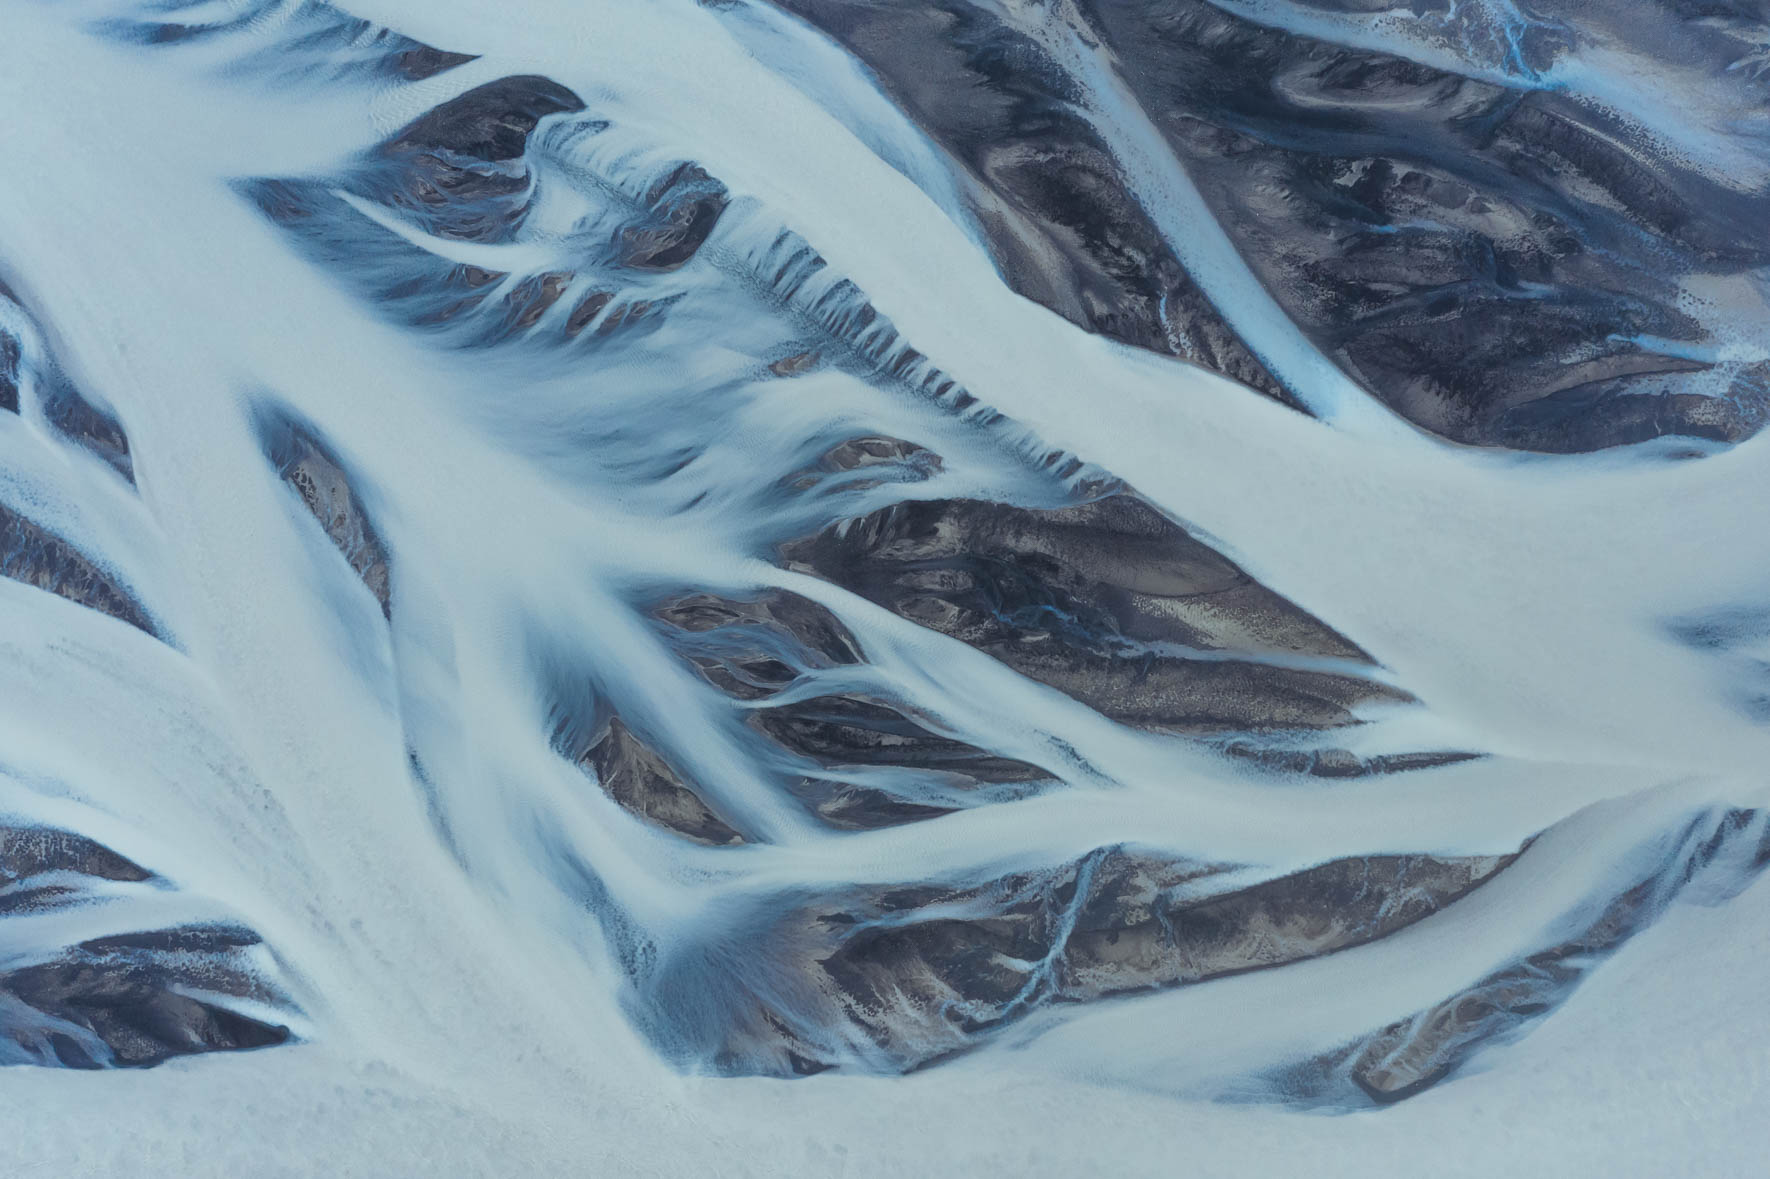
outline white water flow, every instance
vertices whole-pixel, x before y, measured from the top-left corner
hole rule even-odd
[[[1716,1092],[1763,1080],[1712,1059],[1721,1020],[1747,1041],[1770,1030],[1735,979],[1766,966],[1717,914],[1751,927],[1770,913],[1748,857],[1704,854],[1691,905],[1677,874],[1728,808],[1761,808],[1770,749],[1759,621],[1770,614],[1770,439],[1678,464],[1627,452],[1527,462],[1442,445],[1400,423],[1331,367],[1280,313],[1080,40],[1063,42],[1140,200],[1251,346],[1323,421],[1301,415],[1220,377],[1090,336],[1002,286],[935,151],[828,45],[776,73],[751,51],[771,37],[680,0],[358,1],[350,15],[477,59],[415,82],[347,65],[378,52],[373,29],[312,68],[291,47],[324,5],[0,1],[0,278],[24,310],[19,414],[0,414],[0,503],[82,554],[141,607],[145,629],[19,582],[0,579],[0,810],[11,824],[78,832],[156,875],[155,882],[91,881],[82,904],[0,921],[0,972],[115,933],[229,921],[255,932],[265,995],[225,1001],[291,1029],[288,1045],[187,1057],[142,1072],[0,1068],[6,1154],[23,1174],[894,1174],[1165,1173],[1184,1151],[1207,1173],[1341,1173],[1364,1159],[1440,1151],[1448,1174],[1570,1153],[1645,1175],[1766,1140],[1749,1102],[1720,1103],[1713,1136],[1642,1137],[1668,1111],[1638,1061],[1709,1059]],[[1368,706],[1337,742],[1363,757],[1454,749],[1477,759],[1347,780],[1260,775],[1208,743],[1132,730],[974,648],[773,559],[774,546],[907,499],[971,499],[1042,509],[1072,504],[1114,477],[1372,657],[1363,673],[1418,703]],[[1359,856],[1505,856],[1526,852],[1468,897],[1371,944],[1291,965],[1096,1002],[1032,1005],[948,1064],[907,1073],[764,962],[776,917],[868,889],[1034,877],[1115,847],[1226,868],[1224,890]],[[822,823],[786,791],[738,703],[700,679],[647,611],[666,594],[743,596],[775,586],[821,604],[853,634],[865,661],[803,672],[770,706],[845,690],[891,701],[942,734],[1049,771],[1051,783],[985,794],[932,821],[846,832]],[[1331,1119],[1298,1112],[1292,1071],[1580,935],[1637,885],[1665,912],[1521,1041],[1478,1053],[1466,1075],[1396,1108]],[[514,74],[546,77],[585,105],[543,118],[528,141],[520,227],[469,241],[386,195],[375,147],[446,100]],[[665,756],[744,842],[707,847],[635,818],[555,746],[572,703],[612,711]],[[731,198],[704,247],[678,270],[624,271],[599,252],[683,163],[703,168]],[[271,461],[278,429],[318,439],[339,464],[386,553],[390,610],[353,570]],[[839,1065],[790,1083],[731,1063],[740,990]],[[791,479],[852,436],[903,438],[941,459],[918,480]],[[134,483],[46,422],[52,367],[126,431]],[[252,10],[250,21],[160,45],[124,34],[129,21],[219,22]],[[444,277],[469,266],[494,276],[444,320]],[[877,767],[867,780],[943,806],[952,790]],[[526,323],[503,312],[550,275],[559,294]],[[1467,1100],[1516,1133],[1497,1143],[1456,1114]],[[1577,1118],[1559,1124],[1555,1095],[1583,1085]],[[567,321],[595,293],[609,295],[585,327]],[[768,366],[816,352],[806,371],[782,378]]]

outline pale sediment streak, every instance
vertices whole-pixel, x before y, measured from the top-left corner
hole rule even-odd
[[[828,44],[784,84],[695,6],[541,6],[520,26],[388,2],[358,20],[321,5],[16,5],[9,97],[37,115],[0,141],[22,178],[0,202],[0,360],[15,412],[0,415],[6,769],[0,924],[0,1021],[29,1063],[151,1063],[172,1054],[303,1041],[347,1061],[473,1092],[468,1058],[541,1091],[594,1066],[634,1074],[904,1072],[942,1061],[1178,1093],[1343,1108],[1409,1095],[1532,1025],[1607,955],[1687,894],[1712,902],[1748,885],[1763,864],[1761,602],[1769,561],[1749,500],[1767,481],[1761,442],[1681,465],[1574,458],[1533,466],[1465,453],[1400,428],[1290,325],[1201,272],[1197,280],[1317,422],[1197,370],[1094,340],[1001,287],[957,178],[907,121],[851,135],[885,103]],[[1120,143],[1142,116],[1077,30],[1037,15],[1165,235],[1232,246],[1177,222],[1151,168],[1185,174],[1156,142]],[[78,973],[129,1017],[96,1022],[30,968]],[[1286,1012],[1268,1026],[1197,1027],[1248,996]],[[706,106],[749,86],[758,115]],[[818,110],[822,68],[843,99]]]

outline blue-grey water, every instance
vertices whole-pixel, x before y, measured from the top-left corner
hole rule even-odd
[[[807,1175],[1749,1173],[1766,1140],[1762,924],[1770,915],[1770,528],[1770,13],[1756,1],[1376,0],[0,0],[0,1067],[0,1171],[48,1175]]]

